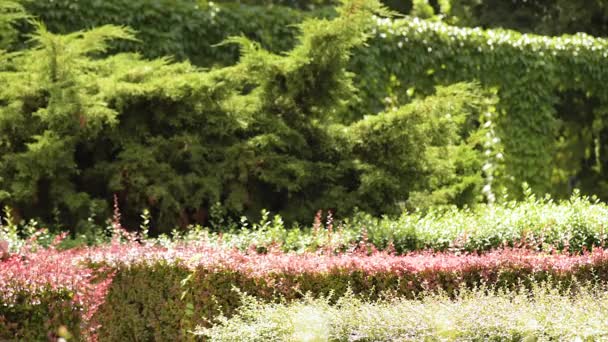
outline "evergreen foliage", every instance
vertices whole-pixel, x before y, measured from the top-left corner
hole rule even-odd
[[[10,57],[0,70],[0,82],[12,85],[0,90],[1,169],[1,202],[16,209],[15,217],[38,217],[44,222],[59,222],[86,230],[88,217],[108,215],[108,202],[116,192],[128,226],[136,226],[140,212],[150,207],[154,226],[167,228],[208,220],[209,209],[219,202],[229,214],[258,213],[262,207],[281,213],[289,220],[305,220],[320,208],[331,209],[339,215],[348,215],[356,206],[375,214],[398,212],[399,204],[411,200],[409,206],[452,203],[469,204],[480,200],[482,154],[479,125],[480,116],[491,109],[493,97],[474,85],[461,84],[439,89],[433,97],[354,122],[343,114],[356,96],[352,73],[346,71],[352,49],[364,44],[374,23],[371,14],[386,16],[391,13],[375,1],[355,0],[342,3],[334,20],[310,19],[299,25],[298,45],[283,54],[275,54],[241,35],[225,42],[239,44],[242,56],[236,65],[203,72],[187,63],[171,63],[164,59],[148,61],[134,54],[107,55],[111,40],[135,41],[132,30],[110,25],[66,35],[52,34],[40,23],[31,39],[32,47]]]
[[[384,111],[386,107],[398,106],[430,93],[437,84],[446,85],[461,81],[480,81],[483,87],[498,88],[500,98],[497,114],[491,121],[495,125],[496,137],[502,140],[505,150],[506,170],[494,183],[508,187],[512,196],[518,197],[521,183],[527,181],[538,194],[548,192],[558,197],[567,197],[574,188],[581,188],[585,194],[598,194],[604,200],[608,195],[608,185],[604,182],[606,133],[602,123],[606,107],[602,88],[605,81],[605,43],[603,39],[580,35],[551,38],[500,30],[463,29],[436,22],[437,16],[428,21],[408,19],[377,23],[377,34],[369,40],[368,45],[355,47],[347,69],[354,72],[359,101],[352,100],[340,116],[352,123],[366,115]],[[207,66],[231,64],[239,56],[234,45],[210,46],[230,35],[242,33],[272,52],[287,50],[295,44],[295,29],[285,24],[296,23],[311,15],[332,16],[325,11],[304,12],[286,9],[274,3],[268,6],[195,4],[185,0],[171,8],[177,14],[170,18],[162,15],[162,6],[156,7],[148,0],[129,2],[133,8],[111,1],[85,6],[78,0],[28,3],[28,7],[59,33],[105,23],[128,24],[140,30],[141,44],[112,45],[121,51],[137,48],[147,57],[157,57],[169,53],[179,59],[188,58],[195,64]],[[600,36],[605,34],[603,15],[606,7],[596,0],[583,1],[539,0],[504,2],[489,0],[450,0],[434,1],[418,0],[411,7],[414,15],[425,17],[440,13],[447,23],[511,28],[548,34],[574,33],[581,30]],[[153,19],[162,30],[144,24]]]
[[[470,26],[479,26],[487,28],[505,28],[517,30],[521,32],[531,32],[539,34],[552,35],[571,34],[582,32],[599,37],[608,35],[608,6],[604,0],[580,0],[576,1],[562,0],[519,0],[511,1],[489,0],[450,0],[450,6],[445,8],[444,14],[449,22],[459,25]]]
[[[227,45],[215,46],[231,36],[243,35],[258,42],[264,47],[275,52],[287,50],[293,47],[297,30],[293,25],[300,22],[310,15],[323,14],[334,11],[329,8],[324,7],[309,14],[285,6],[259,6],[227,3],[219,4],[212,2],[193,0],[139,0],[125,1],[119,0],[101,1],[79,0],[41,0],[39,1],[28,1],[23,4],[29,12],[47,25],[49,30],[55,33],[67,34],[74,31],[83,30],[109,24],[120,26],[127,26],[138,32],[138,42],[128,41],[116,41],[111,43],[109,52],[131,52],[136,51],[147,58],[158,58],[168,56],[180,61],[187,59],[193,64],[208,67],[215,65],[224,66],[233,64],[238,60],[239,52],[236,46]]]
[[[14,27],[15,22],[28,18],[21,4],[15,1],[9,0],[0,0],[0,58],[3,50],[7,50],[17,37],[17,32]]]

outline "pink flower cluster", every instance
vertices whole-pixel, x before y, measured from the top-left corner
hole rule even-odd
[[[261,254],[203,244],[182,244],[167,248],[158,246],[126,245],[107,246],[79,251],[77,255],[80,262],[108,265],[112,267],[137,264],[153,264],[160,261],[177,264],[192,269],[200,267],[218,269],[224,268],[248,274],[252,276],[260,276],[270,273],[284,273],[291,274],[315,272],[329,272],[336,269],[361,271],[368,274],[391,272],[396,274],[413,273],[432,271],[457,271],[472,268],[479,269],[524,268],[536,271],[551,270],[558,272],[570,272],[585,266],[594,266],[608,261],[608,250],[596,249],[592,252],[577,255],[537,252],[527,249],[507,248],[494,250],[483,254],[457,254],[446,252],[415,252],[400,256],[382,252],[375,252],[370,255],[355,252],[338,254],[316,253],[305,253],[299,254],[276,252]]]
[[[85,250],[75,250],[59,251],[53,248],[49,248],[27,253],[14,254],[0,262],[0,305],[7,306],[19,305],[24,301],[31,305],[48,305],[50,300],[61,298],[67,298],[72,308],[80,311],[83,324],[89,340],[95,340],[95,331],[98,327],[92,319],[97,310],[104,302],[107,292],[112,281],[112,272],[107,272],[103,278],[98,276],[100,270],[91,269],[82,263]]]

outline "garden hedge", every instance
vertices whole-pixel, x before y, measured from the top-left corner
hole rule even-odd
[[[75,250],[59,251],[52,247],[48,249],[28,250],[29,246],[12,255],[8,259],[0,261],[0,340],[35,341],[72,337],[77,340],[94,338],[97,325],[94,314],[103,301],[107,292],[107,288],[111,281],[111,273],[100,268],[95,270],[79,265],[83,252]]]
[[[205,67],[216,65],[224,66],[234,64],[240,55],[237,46],[215,46],[229,37],[242,35],[261,43],[263,47],[275,52],[285,51],[293,47],[298,29],[292,25],[299,23],[312,14],[281,6],[255,6],[243,4],[216,4],[212,2],[189,0],[168,1],[137,0],[127,2],[119,1],[60,0],[62,1],[42,0],[43,1],[26,1],[24,5],[27,11],[44,23],[51,32],[65,34],[80,30],[93,28],[109,24],[130,27],[138,32],[138,42],[115,42],[112,46],[112,52],[139,52],[147,58],[155,58],[171,56],[177,60],[190,60],[193,64]],[[328,11],[318,10],[313,14],[322,14]],[[26,32],[28,28],[23,26],[22,30]]]
[[[600,249],[579,255],[537,253],[529,250],[504,249],[482,254],[464,254],[424,252],[398,256],[382,253],[351,253],[334,255],[321,253],[287,254],[277,252],[261,255],[254,252],[246,253],[212,246],[205,243],[172,245],[168,247],[115,243],[107,246],[69,251],[43,250],[14,256],[0,264],[0,311],[3,339],[16,337],[43,339],[49,334],[58,334],[63,325],[70,333],[103,340],[165,340],[169,339],[184,340],[195,339],[190,333],[198,325],[209,326],[220,313],[230,315],[240,306],[241,298],[235,287],[262,300],[291,300],[300,298],[305,294],[343,296],[349,288],[356,294],[372,299],[387,291],[401,297],[412,298],[423,292],[442,290],[449,294],[462,287],[472,287],[484,284],[497,288],[511,288],[545,282],[561,287],[583,282],[608,282],[608,252]],[[54,311],[59,306],[63,311]]]
[[[191,268],[159,262],[141,263],[120,266],[105,303],[98,312],[99,321],[103,323],[99,333],[100,338],[114,340],[126,336],[135,336],[142,339],[190,339],[188,332],[196,325],[209,326],[220,313],[230,315],[240,306],[240,296],[235,287],[248,294],[264,300],[289,300],[301,298],[303,294],[343,296],[350,288],[355,294],[360,294],[372,299],[387,291],[402,297],[411,298],[424,291],[442,290],[451,293],[462,286],[469,287],[483,285],[512,288],[537,282],[549,282],[563,286],[579,281],[608,281],[608,254],[600,250],[589,255],[575,256],[536,254],[532,252],[506,249],[484,255],[422,254],[396,257],[381,253],[370,256],[352,255],[325,256],[321,255],[250,255],[226,253],[227,257],[208,263],[209,251],[192,257],[201,260],[193,262]],[[149,251],[146,257],[154,259]]]

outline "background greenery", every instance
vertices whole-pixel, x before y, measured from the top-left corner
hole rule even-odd
[[[529,182],[532,191],[567,198],[574,187],[606,199],[606,130],[603,123],[606,112],[607,41],[587,35],[548,37],[534,34],[570,34],[582,30],[598,37],[605,33],[605,8],[600,1],[570,3],[556,0],[503,2],[475,0],[385,2],[389,7],[410,17],[368,16],[344,26],[325,20],[339,14],[328,1],[211,2],[190,0],[170,1],[20,1],[2,1],[0,7],[1,46],[7,51],[0,60],[0,82],[11,85],[0,90],[0,202],[10,207],[13,221],[33,218],[56,227],[81,232],[97,230],[109,214],[115,193],[127,227],[137,227],[142,210],[149,208],[153,234],[195,223],[208,224],[213,216],[219,225],[242,215],[256,216],[263,207],[279,213],[288,221],[310,222],[317,209],[330,210],[339,217],[349,216],[357,208],[374,215],[398,213],[402,210],[452,204],[459,206],[521,198],[521,182]],[[44,26],[23,19],[26,12]],[[231,44],[216,45],[236,35]]]

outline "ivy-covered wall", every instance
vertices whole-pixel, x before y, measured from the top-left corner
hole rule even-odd
[[[417,92],[425,93],[435,85],[468,80],[479,80],[485,87],[497,88],[500,101],[498,107],[499,116],[497,121],[499,134],[505,149],[507,182],[513,190],[520,187],[521,182],[529,182],[535,191],[564,194],[574,186],[582,187],[587,192],[607,196],[608,192],[603,171],[608,160],[605,155],[607,131],[604,127],[604,117],[608,112],[608,92],[604,89],[608,79],[608,40],[581,34],[571,36],[551,37],[526,34],[505,30],[484,30],[477,28],[461,28],[415,18],[396,20],[378,19],[375,34],[368,47],[355,52],[354,68],[362,76],[360,84],[369,110],[383,106],[380,102],[388,96],[394,104],[406,102]]]
[[[587,33],[597,37],[605,37],[608,33],[608,4],[603,0],[514,0],[510,1],[496,0],[448,0],[449,6],[442,8],[445,19],[452,23],[460,26],[492,28],[502,28],[511,29],[523,32],[551,35],[571,34],[579,32]]]
[[[23,2],[27,11],[40,20],[54,33],[66,33],[111,24],[129,27],[137,31],[138,41],[114,42],[111,47],[112,52],[136,51],[148,58],[171,56],[178,60],[188,60],[196,65],[207,67],[218,65],[232,65],[238,58],[239,52],[237,47],[233,45],[217,46],[228,37],[242,35],[261,43],[263,47],[275,52],[288,50],[294,45],[297,28],[293,25],[312,15],[328,15],[333,12],[333,7],[324,7],[313,12],[305,12],[283,6],[256,6],[232,3],[216,4],[212,2],[196,0],[140,0],[124,1],[118,0],[102,1],[80,0],[37,0]],[[23,31],[30,30],[24,26]]]

